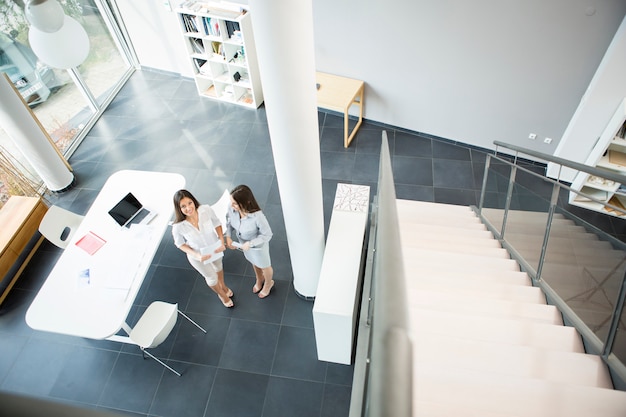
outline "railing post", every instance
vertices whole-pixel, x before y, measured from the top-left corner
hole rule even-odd
[[[484,203],[486,192],[488,179],[488,175],[490,166],[491,159],[491,155],[488,154],[486,160],[483,178],[480,198],[478,208],[478,213],[481,214]]]
[[[616,300],[616,305],[614,309],[607,337],[605,341],[602,357],[606,360],[611,351],[616,335],[618,329],[621,316],[624,307],[626,296],[626,272],[623,278],[622,277],[622,282],[618,296]]]
[[[541,276],[543,265],[545,259],[550,232],[553,219],[556,207],[558,201],[559,189],[558,185],[555,183],[553,187],[548,214],[546,225],[546,229],[543,241],[540,255],[537,268],[535,280],[541,280]]]
[[[512,198],[516,175],[517,171],[517,166],[512,164],[511,169],[511,173],[509,178],[509,182],[505,204],[503,219],[501,228],[500,229],[500,234],[499,238],[504,239],[505,232],[508,215],[509,210]]]

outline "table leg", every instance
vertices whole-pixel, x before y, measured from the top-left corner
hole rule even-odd
[[[344,112],[344,147],[348,148],[351,142],[356,134],[362,123],[363,115],[363,94],[364,90],[362,86]],[[348,134],[349,108],[353,105],[359,106],[359,117],[357,123],[351,133]],[[360,100],[354,100],[358,96]]]

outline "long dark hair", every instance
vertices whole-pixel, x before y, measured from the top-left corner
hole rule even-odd
[[[184,189],[181,189],[176,192],[173,197],[174,209],[176,219],[175,223],[181,222],[187,218],[182,212],[180,208],[180,201],[184,198],[190,198],[193,202],[197,210],[200,205],[197,199],[188,191]]]
[[[252,192],[248,186],[244,185],[238,185],[231,191],[231,195],[233,199],[242,210],[248,213],[253,213],[261,210]]]

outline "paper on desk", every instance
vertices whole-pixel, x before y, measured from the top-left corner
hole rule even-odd
[[[222,242],[218,240],[213,244],[204,248],[200,248],[200,254],[203,256],[207,254],[211,254],[211,256],[208,260],[204,261],[204,264],[206,264],[214,262],[219,259],[223,257],[224,252],[217,252],[216,254],[215,250],[216,250],[222,246]]]
[[[118,242],[114,245],[106,245],[98,254],[99,256],[93,260],[93,265],[90,269],[91,275],[91,283],[95,286],[103,288],[113,289],[128,290],[132,285],[137,273],[138,267],[142,260],[145,250],[144,242],[130,237],[122,242]]]

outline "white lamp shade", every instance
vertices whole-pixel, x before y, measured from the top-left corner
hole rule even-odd
[[[29,39],[30,45],[33,51],[42,62],[54,68],[66,69],[76,67],[82,63],[86,58],[89,52],[89,39],[85,30],[76,20],[65,15],[64,24],[57,32],[51,33],[44,32],[32,26],[29,31]]]
[[[55,0],[33,0],[27,2],[24,9],[26,18],[31,25],[44,32],[50,33],[58,31],[63,26],[64,20],[64,12],[60,4]]]

